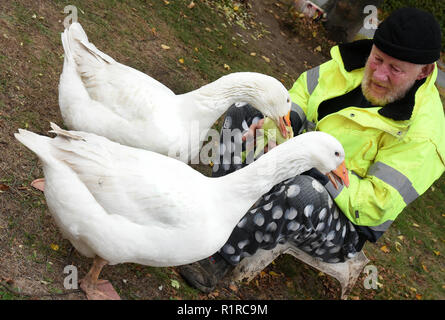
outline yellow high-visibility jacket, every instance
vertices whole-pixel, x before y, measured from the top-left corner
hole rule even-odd
[[[317,67],[303,73],[289,91],[293,102],[292,109],[304,121],[306,130],[318,130],[326,132],[337,138],[342,144],[346,153],[345,163],[349,171],[350,186],[337,190],[329,183],[327,188],[342,212],[356,225],[367,226],[376,231],[385,231],[407,205],[422,194],[441,176],[445,169],[445,121],[443,107],[437,90],[434,84],[437,77],[437,65],[434,71],[412,94],[412,101],[405,99],[386,109],[379,107],[362,108],[355,106],[347,106],[318,120],[318,107],[323,101],[343,95],[360,86],[364,71],[364,66],[372,45],[372,40],[362,40],[355,43],[337,46],[331,49],[332,59]],[[394,120],[398,117],[387,116],[399,112],[408,112],[407,120]]]

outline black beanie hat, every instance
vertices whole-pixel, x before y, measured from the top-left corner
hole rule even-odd
[[[375,33],[373,43],[382,51],[392,57],[401,60],[417,64],[427,64],[435,62],[440,58],[441,44],[441,31],[438,23],[432,14],[425,11],[414,8],[401,8],[391,13],[378,27]]]

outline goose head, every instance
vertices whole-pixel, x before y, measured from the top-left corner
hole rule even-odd
[[[349,187],[349,180],[347,170],[345,164],[345,152],[343,147],[339,141],[329,134],[319,131],[314,132],[309,132],[302,135],[308,142],[305,149],[308,154],[308,159],[310,159],[310,165],[314,168],[318,169],[322,174],[327,175],[330,180],[336,189],[338,187],[337,181],[341,181],[345,186]]]
[[[266,117],[270,118],[275,122],[283,137],[287,138],[288,134],[286,127],[291,125],[288,118],[286,117],[290,111],[291,107],[291,100],[288,92],[282,83],[273,77],[267,75],[256,73],[246,73],[247,75],[251,75],[250,80],[244,85],[251,87],[252,94],[250,97],[252,101],[250,103]]]

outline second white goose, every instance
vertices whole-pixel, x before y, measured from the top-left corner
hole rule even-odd
[[[222,247],[241,218],[256,201],[278,183],[315,167],[326,175],[333,170],[347,185],[349,176],[343,164],[345,156],[343,148],[335,138],[323,132],[312,132],[295,137],[276,147],[248,166],[221,178],[208,178],[181,161],[152,152],[121,145],[94,134],[63,130],[52,123],[52,128],[58,136],[54,138],[44,137],[22,129],[14,136],[42,160],[46,182],[45,195],[49,209],[62,233],[82,255],[95,259],[92,269],[82,282],[82,287],[91,298],[105,298],[110,297],[98,288],[100,271],[106,263],[113,264],[129,262],[159,267],[188,264],[211,255]]]

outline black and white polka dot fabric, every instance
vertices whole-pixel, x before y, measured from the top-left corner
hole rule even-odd
[[[308,175],[299,175],[274,186],[267,194],[263,195],[238,223],[227,242],[219,252],[231,265],[236,265],[243,258],[254,254],[259,248],[266,249],[272,249],[279,243],[290,242],[300,249],[322,261],[331,263],[342,262],[356,254],[356,246],[359,241],[359,236],[354,226],[337,207],[329,194],[320,182]],[[238,129],[245,132],[253,122],[262,118],[261,114],[255,109],[249,106],[239,107],[231,107],[228,111],[222,129]],[[215,164],[213,168],[213,177],[221,176],[237,170],[246,164],[234,163],[234,155],[230,153],[231,147],[223,144],[223,140],[221,135],[221,164]],[[230,163],[222,163],[223,158],[231,159]],[[226,143],[233,143],[236,136]]]

